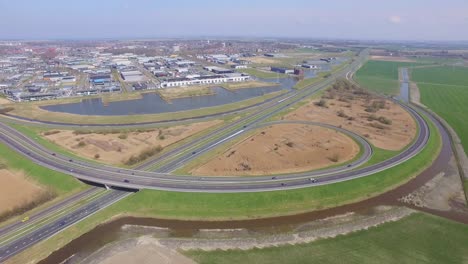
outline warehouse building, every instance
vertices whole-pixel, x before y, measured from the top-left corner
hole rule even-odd
[[[236,73],[232,73],[234,74],[218,75],[201,76],[193,78],[176,78],[168,79],[162,82],[161,83],[161,88],[173,87],[184,86],[201,85],[208,84],[214,84],[232,82],[239,82],[249,80],[250,76],[242,74]]]
[[[276,67],[271,67],[271,71],[274,72],[285,74],[292,74],[295,72],[293,71],[295,70],[291,69]]]

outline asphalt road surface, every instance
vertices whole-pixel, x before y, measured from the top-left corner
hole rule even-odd
[[[130,192],[113,190],[107,193],[103,198],[82,206],[78,209],[55,220],[23,236],[21,236],[5,246],[0,247],[0,263],[14,255],[35,244],[47,238],[76,223],[106,207],[131,194]]]

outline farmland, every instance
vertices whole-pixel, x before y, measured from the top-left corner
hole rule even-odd
[[[398,94],[399,90],[399,77],[398,68],[403,67],[410,67],[414,66],[423,65],[423,64],[403,62],[377,61],[373,61],[371,60],[364,65],[361,69],[357,71],[355,76],[355,80],[364,87],[368,89],[376,92],[385,94],[392,95]]]
[[[421,95],[421,99],[422,103],[429,107],[447,121],[453,128],[461,139],[465,151],[468,151],[468,124],[466,116],[468,112],[468,68],[462,67],[447,67],[420,68],[412,70],[412,81],[417,82]]]

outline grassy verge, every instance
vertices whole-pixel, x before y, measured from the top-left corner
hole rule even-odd
[[[62,195],[80,188],[82,188],[86,185],[68,175],[40,166],[9,148],[9,147],[3,144],[0,144],[0,155],[2,158],[2,160],[9,168],[23,171],[29,176],[36,181],[41,184],[52,188],[56,191],[58,195]]]
[[[250,81],[246,82],[243,82],[227,83],[220,85],[226,89],[231,90],[243,89],[250,88],[268,87],[272,87],[280,85],[277,83],[268,82],[256,81]]]
[[[462,263],[468,259],[468,252],[465,247],[468,243],[468,229],[465,225],[422,213],[417,213],[395,222],[391,222],[372,228],[333,238],[319,240],[311,243],[249,250],[230,250],[226,251],[218,250],[210,252],[198,251],[189,251],[185,253],[200,264],[247,263],[357,263],[361,264],[370,263]],[[342,259],[346,255],[346,262]]]
[[[304,79],[297,82],[293,88],[296,89],[302,89],[308,87],[321,81],[329,75],[329,73],[324,72],[320,72],[316,77],[312,78]]]
[[[143,190],[105,209],[49,239],[34,246],[30,249],[11,259],[12,263],[22,263],[43,258],[52,251],[64,245],[78,236],[87,232],[97,225],[106,221],[118,215],[127,215],[175,219],[190,219],[219,220],[258,218],[294,214],[337,206],[377,195],[402,184],[418,174],[425,168],[430,165],[440,151],[441,140],[434,125],[429,123],[431,134],[428,144],[421,153],[402,164],[374,175],[354,180],[328,185],[296,190],[256,193],[221,194],[199,193],[180,193],[163,191]]]
[[[46,121],[71,123],[76,124],[123,124],[130,123],[153,122],[195,117],[236,110],[237,109],[250,106],[257,104],[286,92],[287,91],[277,91],[253,98],[238,102],[219,106],[196,109],[196,110],[177,112],[157,114],[130,115],[122,116],[95,116],[71,114],[47,111],[39,108],[37,104],[24,104],[12,105],[15,109],[9,114],[17,115],[23,117]]]
[[[289,75],[272,72],[263,71],[252,68],[249,68],[245,69],[239,69],[238,71],[260,78],[266,79],[283,78],[287,78],[288,76]]]

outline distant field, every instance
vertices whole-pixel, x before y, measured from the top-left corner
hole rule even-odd
[[[203,252],[205,251],[189,251],[185,253],[199,263],[203,264],[254,263],[258,264],[267,263],[280,263],[284,264],[295,263],[354,263],[358,264],[375,263],[383,264],[390,263],[465,263],[468,259],[468,251],[466,247],[468,243],[468,226],[433,216],[417,213],[396,222],[387,223],[380,226],[330,239],[322,239],[308,244],[294,245],[249,250],[245,251],[238,250]]]
[[[451,85],[465,86],[468,87],[468,67],[463,67],[441,66],[442,67],[437,67],[414,69],[412,70],[411,77],[412,81],[419,83],[444,84]]]
[[[455,130],[460,138],[466,152],[468,152],[468,119],[467,115],[468,111],[468,68],[464,67],[436,67],[432,68],[412,69],[412,80],[417,82],[420,90],[422,103],[429,107],[447,121]]]
[[[364,87],[370,90],[380,93],[391,95],[395,95],[399,93],[399,78],[398,67],[408,67],[422,65],[424,64],[419,63],[398,62],[382,61],[374,61],[370,60],[363,67],[356,72],[355,76],[355,80]]]

